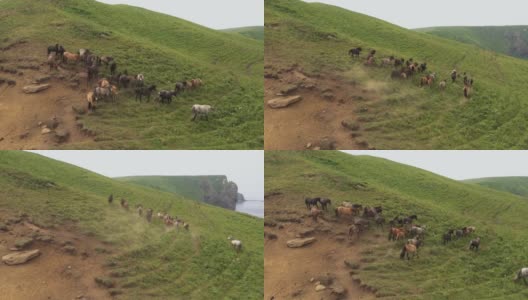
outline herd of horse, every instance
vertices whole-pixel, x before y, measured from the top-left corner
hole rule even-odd
[[[157,212],[156,216],[164,223],[167,228],[176,228],[176,230],[179,230],[180,226],[187,231],[189,231],[190,224],[186,222],[176,216],[172,216],[166,213],[162,212]],[[148,223],[152,223],[153,213],[154,213],[153,209],[149,208],[145,210],[141,204],[137,204],[135,208],[140,218],[142,218],[144,214],[146,219]],[[242,242],[229,236],[228,238],[234,250],[238,253],[242,250]],[[121,197],[120,202],[120,206],[127,211],[130,211],[129,201]],[[112,193],[108,198],[108,203],[111,205],[115,199]]]
[[[117,100],[118,90],[123,89],[134,88],[135,99],[140,102],[145,98],[149,102],[153,93],[157,91],[157,86],[153,84],[145,84],[145,76],[141,73],[134,75],[129,75],[127,70],[117,73],[117,61],[111,56],[99,56],[88,49],[79,49],[76,53],[72,53],[65,50],[64,46],[58,44],[47,47],[48,59],[48,63],[51,72],[54,69],[58,70],[59,65],[64,64],[84,64],[85,70],[82,76],[86,77],[88,87],[97,79],[97,84],[87,93],[86,98],[89,110],[95,110],[97,106],[97,102],[103,100]],[[181,92],[197,89],[203,85],[203,81],[198,78],[181,81],[175,83],[174,89],[170,90],[159,90],[157,101],[162,104],[168,104],[172,103],[172,98],[178,96]],[[208,115],[209,110],[205,109],[197,111],[193,105],[192,110],[194,114],[193,121],[199,115]],[[110,76],[100,78],[100,67],[103,66],[109,70]]]
[[[422,74],[419,81],[420,87],[428,86],[428,87],[432,88],[437,78],[437,74],[433,72],[426,73],[428,67],[426,62],[422,63],[417,62],[412,58],[407,59],[403,58],[397,58],[392,55],[381,59],[380,67],[388,67],[392,66],[394,68],[390,75],[392,79],[406,79],[411,78],[418,73]],[[474,79],[469,77],[465,71],[463,74],[463,81],[464,85],[463,92],[465,98],[470,98],[474,82]],[[376,49],[371,49],[368,53],[367,57],[364,63],[367,66],[376,66],[375,56],[376,54]],[[354,59],[359,59],[360,55],[363,50],[360,46],[349,50],[348,54]],[[447,87],[449,81],[447,79],[443,79],[438,83],[438,87],[442,93]],[[458,70],[452,70],[450,75],[451,79],[451,83],[455,83],[459,76]]]
[[[398,215],[388,221],[389,225],[388,237],[389,241],[397,241],[407,239],[401,251],[400,258],[404,259],[405,257],[409,260],[413,257],[418,257],[418,250],[424,243],[426,232],[426,226],[414,224],[418,219],[417,214],[406,216]],[[338,206],[334,208],[336,218],[345,218],[352,223],[348,229],[348,234],[350,238],[355,235],[358,239],[362,233],[368,230],[372,220],[378,227],[384,228],[386,220],[383,214],[383,206],[377,206],[371,207],[344,201]],[[305,204],[310,213],[315,223],[324,211],[328,211],[328,207],[333,202],[328,198],[317,197],[315,198],[305,198]],[[454,237],[458,239],[473,234],[476,230],[476,226],[467,226],[460,229],[450,229],[442,236],[444,245],[451,241]],[[477,237],[469,242],[469,250],[473,250],[478,251],[480,244],[480,237]]]
[[[190,225],[177,217],[173,217],[165,213],[159,212],[158,211],[157,216],[167,227],[175,227],[177,230],[181,226],[188,231]],[[141,204],[137,204],[135,208],[139,216],[139,217],[143,217],[144,213],[147,222],[151,223],[153,216],[153,209],[149,208],[145,210]],[[131,210],[130,209],[128,200],[121,198],[120,201],[120,206],[127,211]],[[108,203],[111,205],[115,199],[112,193],[108,198]]]

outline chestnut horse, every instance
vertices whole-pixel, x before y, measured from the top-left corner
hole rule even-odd
[[[405,255],[409,261],[411,257],[410,256],[412,255],[414,259],[415,255],[418,259],[418,256],[419,258],[417,248],[414,244],[408,243],[404,245],[400,254],[400,259],[404,259]]]
[[[404,238],[405,234],[405,230],[402,228],[392,227],[389,232],[389,234],[388,239],[397,241],[398,240]]]
[[[351,216],[355,215],[355,211],[353,208],[349,207],[344,207],[340,206],[336,208],[335,209],[335,213],[338,218],[341,215]]]

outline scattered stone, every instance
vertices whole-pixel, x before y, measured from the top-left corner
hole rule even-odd
[[[16,249],[20,250],[24,249],[28,247],[33,243],[33,239],[29,238],[21,238],[16,240],[14,245]]]
[[[336,143],[335,139],[328,137],[324,137],[319,143],[319,145],[320,149],[325,150],[335,150],[336,148]]]
[[[97,284],[104,287],[108,288],[112,288],[115,287],[115,282],[108,278],[104,277],[95,277],[94,279]]]
[[[347,290],[340,284],[336,282],[331,287],[333,295],[334,294],[339,295],[337,296],[342,296],[346,295]]]
[[[287,95],[291,93],[296,91],[298,88],[298,86],[296,85],[288,85],[284,87],[280,90],[280,91],[282,94]]]
[[[67,141],[68,140],[70,136],[70,132],[67,130],[65,129],[55,130],[55,138],[58,143],[62,143]]]
[[[313,150],[317,150],[315,151],[320,150],[321,150],[321,147],[314,147]]]
[[[360,125],[356,122],[351,120],[343,120],[342,122],[341,120],[341,125],[346,128],[353,131],[358,131],[360,129]]]
[[[41,134],[49,134],[51,131],[52,130],[46,127],[45,127],[41,130]]]
[[[268,232],[264,232],[265,237],[270,240],[276,240],[278,238],[276,234]]]
[[[16,265],[25,263],[32,259],[37,257],[41,254],[40,250],[36,249],[37,250],[26,251],[13,253],[3,256],[2,259],[3,262],[8,265]]]
[[[310,144],[309,142],[306,146],[307,149],[311,148],[312,146],[311,142]]]
[[[77,250],[74,246],[68,245],[67,245],[62,248],[62,251],[71,255],[75,255],[77,251]]]
[[[48,243],[53,241],[53,237],[49,235],[40,235],[36,237],[36,240],[43,242],[47,242]]]
[[[307,228],[305,229],[301,229],[296,235],[296,237],[300,238],[304,238],[308,236],[313,234],[315,230],[311,228]]]
[[[268,105],[272,108],[283,108],[288,106],[294,103],[298,102],[302,100],[302,96],[298,95],[294,96],[277,98],[268,101]]]
[[[42,76],[36,77],[33,81],[32,83],[36,84],[40,84],[48,81],[52,78],[49,76],[44,75]]]
[[[319,283],[323,285],[328,286],[332,284],[334,280],[335,279],[333,275],[327,274],[325,275],[320,275],[316,277],[315,276],[315,280],[319,282]]]
[[[335,97],[334,93],[328,91],[321,94],[321,95],[324,99],[329,100],[333,100]]]
[[[291,248],[297,248],[302,247],[306,245],[310,244],[316,241],[315,237],[309,237],[311,238],[307,238],[301,239],[303,238],[298,238],[291,240],[287,241],[287,246]]]
[[[59,121],[57,118],[51,118],[51,119],[44,121],[42,124],[46,127],[53,130],[57,128],[58,127],[60,122]]]
[[[68,240],[67,240],[65,241],[64,241],[60,243],[62,245],[60,246],[73,245],[73,242]]]
[[[32,85],[26,86],[23,88],[23,92],[29,94],[33,93],[37,93],[45,90],[51,87],[51,85],[49,84],[43,84],[39,85]]]
[[[305,83],[301,84],[301,87],[305,89],[310,89],[310,90],[315,88],[316,87],[315,84],[311,83]]]
[[[323,285],[320,284],[315,287],[316,292],[319,292],[324,290],[327,288]]]

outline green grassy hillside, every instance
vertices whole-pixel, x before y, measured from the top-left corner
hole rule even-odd
[[[26,152],[0,151],[0,189],[2,193],[0,208],[29,214],[36,224],[48,227],[74,223],[81,232],[92,235],[116,248],[113,260],[117,265],[110,270],[123,272],[124,277],[118,279],[118,287],[127,287],[122,298],[139,299],[263,299],[263,265],[262,220],[257,218],[200,203],[167,193],[111,179],[83,169]],[[118,203],[108,205],[107,198],[112,192],[117,202],[122,196],[129,201],[131,208],[140,203],[145,207],[167,212],[184,220],[190,224],[190,232],[166,232],[159,219],[150,224],[137,216],[133,209],[129,213],[120,208]],[[226,239],[230,234],[243,241],[245,249],[238,257]]]
[[[251,38],[262,41],[264,40],[264,27],[262,26],[254,26],[250,27],[244,27],[227,29],[221,30],[225,32],[237,33],[245,36]]]
[[[425,245],[420,251],[420,258],[408,262],[398,259],[401,243],[382,245],[372,244],[364,254],[365,261],[372,261],[362,266],[357,275],[363,283],[376,288],[379,294],[385,295],[387,299],[526,299],[528,292],[525,286],[512,281],[515,272],[528,263],[524,247],[528,240],[525,228],[525,217],[528,212],[528,204],[524,198],[478,186],[459,182],[419,169],[383,159],[366,156],[355,156],[333,151],[306,151],[298,152],[277,151],[265,153],[266,194],[282,193],[283,202],[280,209],[306,212],[303,197],[318,196],[331,198],[334,205],[345,200],[366,205],[383,205],[385,218],[391,218],[400,213],[405,215],[418,214],[418,224],[425,224],[429,227],[425,241]],[[458,228],[471,225],[477,226],[477,235],[482,238],[481,249],[477,254],[467,251],[468,237],[445,246],[441,242],[441,234],[451,228]],[[266,219],[272,219],[274,215],[266,204]],[[334,212],[327,212],[327,219],[331,220]],[[368,234],[380,233],[373,229]]]
[[[436,27],[415,29],[418,31],[432,34],[441,37],[458,41],[464,43],[471,44],[489,50],[521,58],[528,58],[528,26],[495,26],[467,27],[461,26],[459,27]]]
[[[204,82],[204,86],[198,90],[181,94],[170,106],[160,106],[156,103],[138,105],[134,100],[132,91],[122,94],[117,105],[103,105],[98,112],[81,118],[85,126],[98,133],[95,141],[80,145],[69,145],[64,147],[85,149],[90,148],[108,149],[112,148],[171,149],[254,149],[263,147],[263,112],[262,105],[263,85],[262,81],[263,53],[262,42],[239,35],[217,31],[170,16],[127,5],[109,5],[90,0],[47,0],[41,1],[19,0],[1,0],[0,5],[0,46],[7,45],[19,40],[25,40],[34,45],[35,53],[44,53],[41,60],[45,61],[45,50],[48,44],[59,42],[69,50],[74,52],[81,48],[88,48],[100,55],[111,55],[117,60],[119,72],[127,69],[130,74],[144,73],[147,83],[157,85],[158,89],[173,89],[175,82],[200,77]],[[217,110],[208,122],[191,122],[191,106],[196,103],[213,105]]]
[[[290,69],[294,63],[306,74],[315,77],[328,75],[341,78],[343,85],[359,84],[363,88],[380,90],[380,99],[358,100],[357,119],[363,129],[359,133],[376,149],[495,149],[528,148],[528,141],[526,131],[527,124],[526,77],[528,70],[528,62],[482,49],[478,47],[402,28],[374,18],[337,7],[316,3],[307,3],[297,0],[265,0],[265,44],[265,64],[275,72]],[[376,48],[378,59],[392,55],[428,62],[429,70],[437,73],[440,80],[449,78],[450,71],[455,67],[460,73],[467,72],[476,79],[471,102],[465,102],[462,92],[463,85],[460,81],[454,85],[449,84],[444,94],[440,93],[436,85],[432,90],[418,87],[418,77],[406,82],[390,81],[390,68],[364,68],[365,51],[360,61],[352,61],[347,53],[351,47]]]
[[[491,177],[489,178],[483,178],[464,180],[463,182],[471,183],[476,184],[497,190],[512,193],[524,197],[528,197],[528,177]]]
[[[221,189],[222,184],[226,178],[226,176],[133,176],[117,178],[115,179],[126,182],[145,186],[162,191],[169,192],[179,195],[185,198],[202,202],[204,194],[201,185],[203,181],[207,181],[217,190]]]

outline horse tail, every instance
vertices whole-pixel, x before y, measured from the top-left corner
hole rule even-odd
[[[338,208],[335,208],[335,213],[337,218],[339,215]]]
[[[393,237],[392,230],[389,231],[388,240],[391,241]]]
[[[400,254],[400,259],[403,259],[405,255],[406,251],[406,246],[404,245]]]

